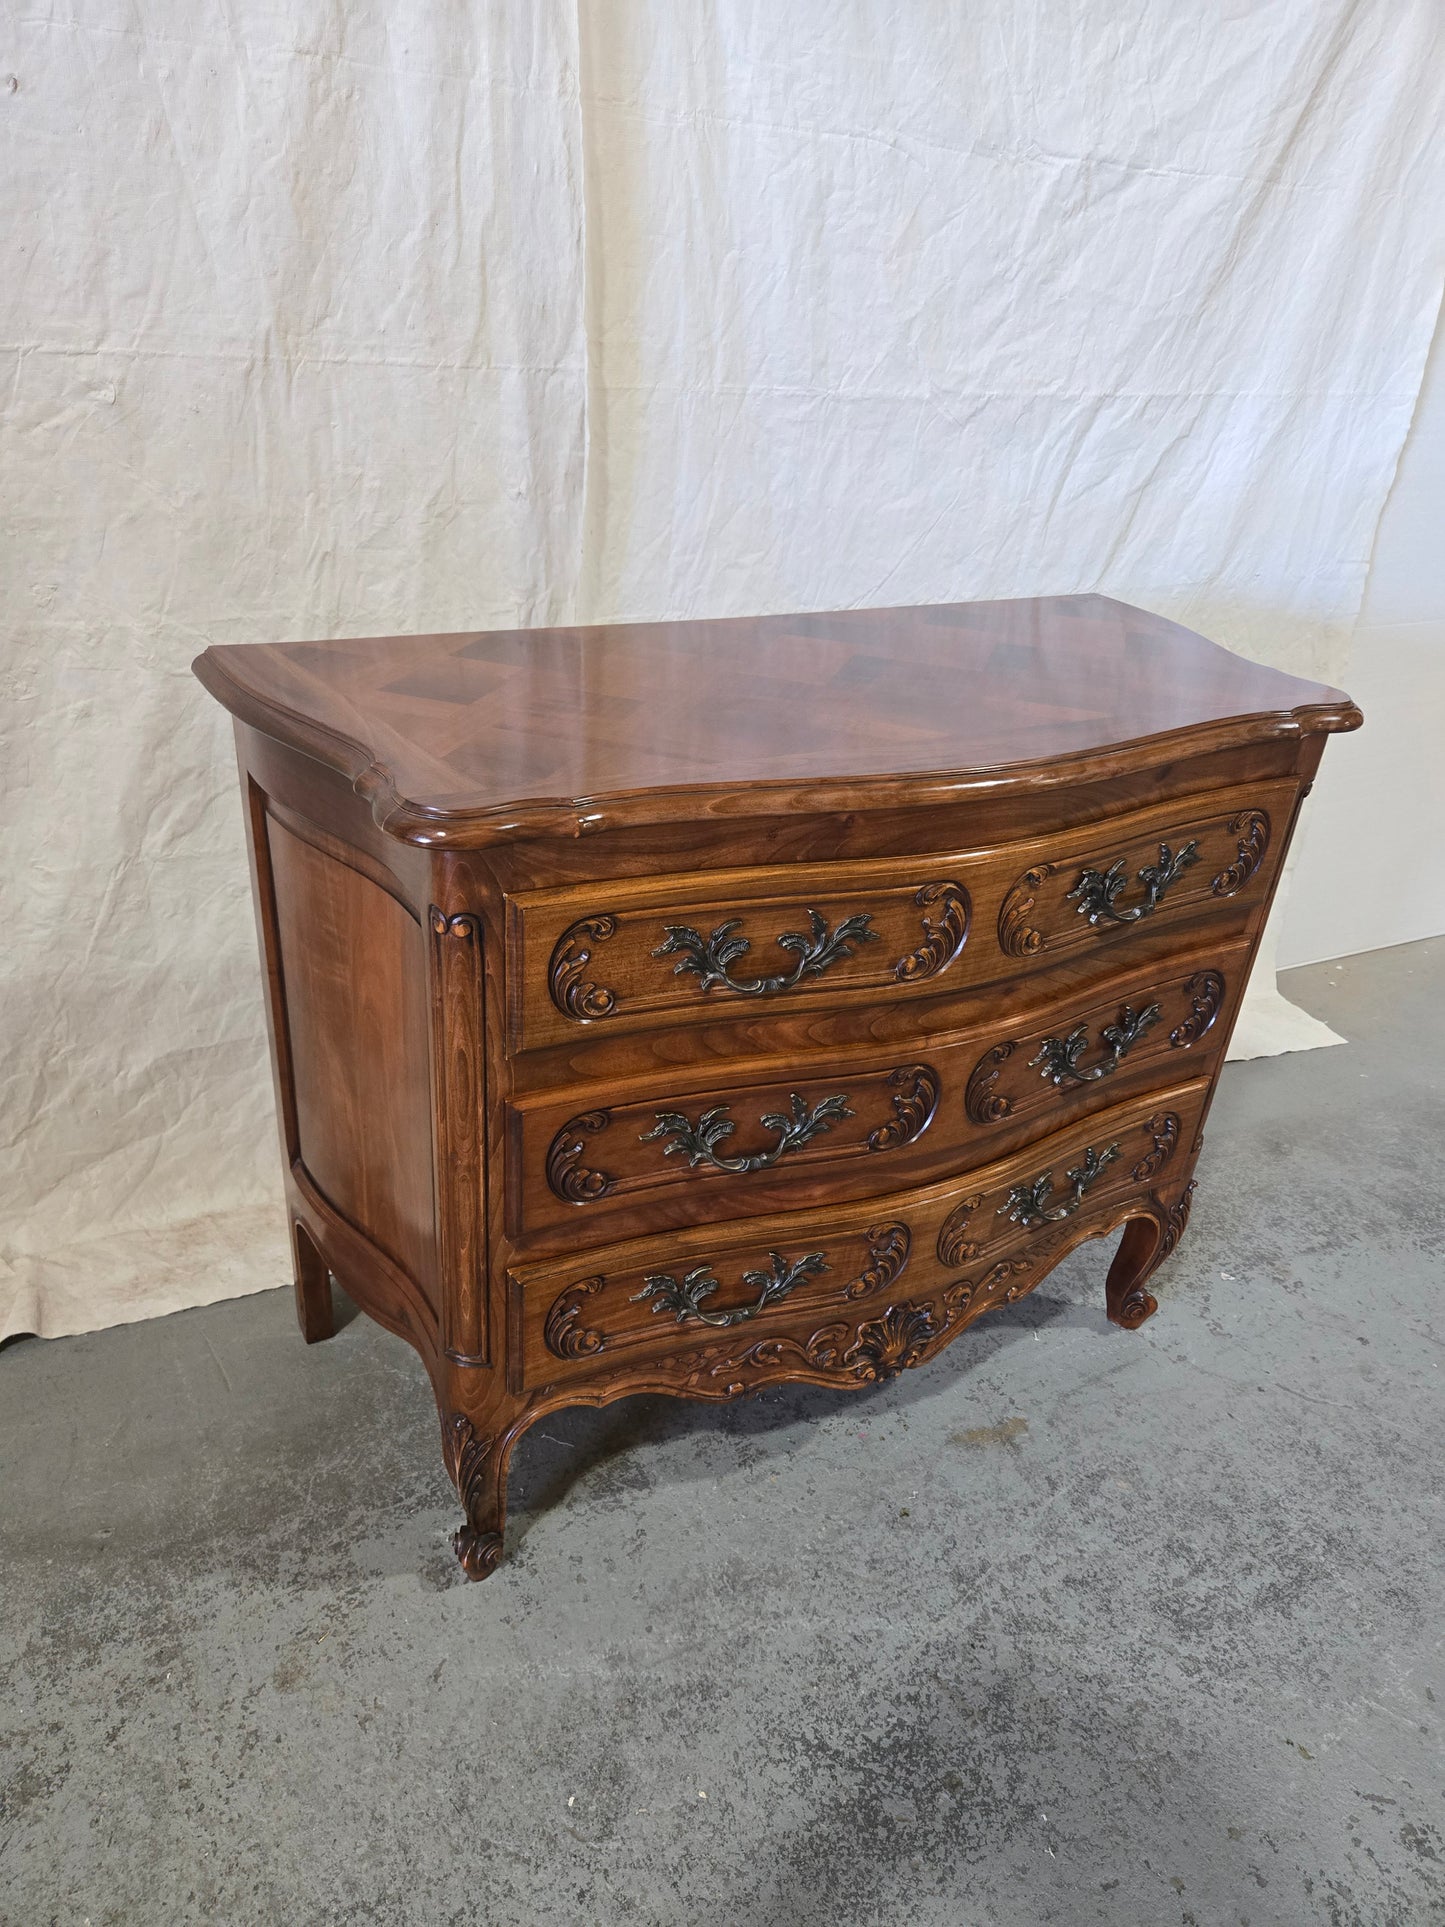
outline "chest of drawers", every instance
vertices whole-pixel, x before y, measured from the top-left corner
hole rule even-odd
[[[508,1457],[523,1430],[550,1409],[649,1391],[723,1400],[780,1378],[858,1388],[924,1361],[988,1308],[1026,1293],[1080,1240],[1123,1231],[1105,1286],[1109,1317],[1132,1328],[1157,1309],[1147,1281],[1185,1229],[1208,1104],[1297,815],[1329,733],[1359,726],[1359,712],[1338,692],[1253,665],[1156,616],[1089,596],[828,615],[207,649],[195,671],[234,716],[265,974],[300,1322],[308,1341],[331,1331],[330,1280],[422,1354],[436,1391],[444,1453],[467,1515],[456,1545],[467,1574],[483,1578],[501,1557]]]

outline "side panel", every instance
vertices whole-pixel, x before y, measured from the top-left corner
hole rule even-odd
[[[318,1193],[419,1285],[434,1308],[437,1301],[427,987],[427,937],[412,912],[385,885],[386,874],[357,852],[354,864],[326,832],[311,832],[294,816],[285,824],[269,808],[261,815],[274,894],[280,989],[294,1128],[293,1152]]]

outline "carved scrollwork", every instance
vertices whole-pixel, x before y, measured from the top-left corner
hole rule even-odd
[[[982,1208],[984,1200],[982,1194],[964,1198],[949,1215],[940,1230],[936,1245],[937,1256],[944,1266],[952,1268],[971,1262],[978,1254],[977,1244],[964,1238],[973,1214]]]
[[[936,1072],[926,1065],[903,1066],[891,1073],[888,1081],[893,1090],[894,1119],[879,1126],[870,1133],[866,1141],[869,1151],[883,1151],[901,1147],[916,1139],[931,1123],[938,1102],[939,1082]]]
[[[610,1110],[600,1109],[574,1117],[554,1137],[548,1152],[545,1166],[548,1183],[555,1195],[572,1202],[589,1202],[605,1196],[612,1190],[615,1180],[609,1173],[581,1165],[580,1160],[587,1151],[587,1139],[606,1129],[612,1119]]]
[[[905,1268],[911,1248],[911,1232],[902,1222],[870,1228],[866,1234],[870,1248],[870,1264],[845,1290],[843,1297],[848,1300],[856,1299],[893,1284]]]
[[[793,968],[786,973],[741,980],[732,975],[732,965],[751,948],[749,939],[733,934],[741,927],[741,918],[728,919],[705,938],[693,926],[664,924],[664,942],[651,952],[654,957],[678,956],[673,974],[696,976],[703,991],[717,989],[744,996],[771,995],[791,989],[807,977],[820,975],[834,964],[852,955],[855,943],[880,941],[879,933],[871,929],[872,913],[861,913],[844,919],[834,931],[815,909],[808,910],[810,933],[784,932],[774,939],[777,945],[797,957]]]
[[[1026,1229],[1060,1221],[1074,1214],[1087,1193],[1119,1155],[1119,1146],[1115,1142],[1100,1152],[1087,1147],[1080,1165],[1067,1171],[1070,1193],[1059,1203],[1052,1202],[1054,1191],[1052,1172],[1045,1172],[1031,1182],[1013,1186],[997,1213]]]
[[[1193,1197],[1197,1187],[1195,1180],[1191,1179],[1177,1200],[1163,1212],[1163,1234],[1155,1264],[1162,1263],[1174,1250],[1187,1227],[1192,1206]]]
[[[728,1174],[748,1174],[769,1168],[828,1129],[836,1121],[854,1115],[844,1094],[827,1097],[810,1109],[800,1094],[792,1093],[789,1114],[765,1114],[760,1123],[777,1134],[777,1143],[764,1151],[737,1157],[724,1156],[719,1148],[736,1129],[727,1104],[715,1106],[701,1114],[696,1123],[680,1112],[659,1112],[653,1129],[641,1134],[640,1142],[665,1141],[663,1156],[682,1155],[692,1169],[703,1163]]]
[[[449,916],[433,904],[429,913],[431,927],[435,935],[462,941],[471,941],[480,937],[481,929],[479,918],[472,913],[460,913]]]
[[[1225,985],[1222,975],[1215,970],[1206,970],[1191,977],[1184,983],[1184,992],[1191,1000],[1191,1015],[1170,1031],[1169,1042],[1173,1048],[1186,1048],[1197,1042],[1211,1027],[1215,1021],[1223,1000]]]
[[[504,1544],[499,1531],[479,1531],[471,1521],[486,1510],[494,1477],[493,1453],[497,1440],[477,1434],[471,1420],[463,1413],[451,1412],[443,1436],[446,1463],[469,1521],[453,1537],[454,1550],[469,1579],[480,1580],[491,1574],[500,1560]]]
[[[924,942],[894,965],[894,976],[899,982],[910,983],[922,981],[938,974],[958,956],[967,938],[971,907],[968,892],[951,882],[941,881],[925,885],[916,892],[915,903],[923,912]]]
[[[1026,1258],[1012,1258],[998,1261],[976,1280],[960,1279],[946,1286],[942,1294],[942,1303],[950,1325],[976,1304],[983,1309],[983,1301],[992,1298],[1001,1291],[1004,1302],[1014,1302],[1033,1288],[1037,1281],[1035,1277],[1026,1284],[1018,1282],[1033,1271],[1033,1261]]]
[[[1172,1156],[1177,1146],[1181,1121],[1172,1111],[1155,1114],[1145,1127],[1153,1142],[1153,1150],[1140,1160],[1131,1170],[1131,1178],[1138,1182],[1147,1182],[1157,1175]]]
[[[604,1349],[605,1339],[600,1331],[581,1325],[585,1299],[598,1293],[606,1281],[601,1274],[581,1279],[560,1294],[549,1309],[544,1325],[544,1339],[549,1349],[557,1356],[568,1359],[595,1355]]]
[[[1258,870],[1268,849],[1270,834],[1270,819],[1264,811],[1252,810],[1238,814],[1229,822],[1228,833],[1236,839],[1237,859],[1212,879],[1211,893],[1219,898],[1233,896],[1250,881]]]
[[[1126,858],[1116,858],[1104,872],[1086,867],[1064,900],[1074,902],[1077,912],[1093,927],[1105,922],[1120,924],[1133,923],[1153,913],[1172,884],[1200,858],[1196,839],[1189,839],[1175,852],[1168,843],[1160,842],[1158,864],[1141,866],[1135,875],[1144,888],[1144,900],[1136,905],[1120,906],[1119,899],[1128,885]]]
[[[611,914],[602,914],[573,922],[562,934],[553,950],[548,973],[549,991],[554,1005],[564,1014],[580,1021],[601,1019],[611,1015],[618,1008],[615,991],[581,976],[592,958],[592,946],[610,939],[617,930],[617,918]]]
[[[1045,947],[1044,933],[1028,921],[1036,907],[1038,895],[1057,867],[1051,863],[1044,863],[1025,871],[1006,896],[1000,910],[998,932],[1000,947],[1006,955],[1017,957],[1034,955]]]
[[[1012,1109],[1010,1098],[995,1089],[1001,1068],[1018,1047],[1018,1040],[1008,1040],[993,1046],[979,1061],[970,1075],[965,1091],[964,1107],[967,1115],[973,1122],[983,1125],[997,1123],[1008,1116]]]

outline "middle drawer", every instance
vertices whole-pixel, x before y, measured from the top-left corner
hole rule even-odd
[[[1251,942],[1240,938],[1113,978],[974,1026],[920,1034],[906,1052],[874,1046],[840,1055],[729,1064],[722,1078],[690,1068],[669,1084],[665,1076],[518,1099],[505,1106],[507,1235],[534,1251],[593,1244],[617,1235],[623,1213],[627,1235],[775,1210],[851,1199],[927,1180],[990,1159],[1125,1095],[1201,1071],[1212,1063],[1228,1033],[1247,970]]]

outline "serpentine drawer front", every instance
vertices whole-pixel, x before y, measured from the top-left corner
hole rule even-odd
[[[1095,823],[1069,833],[993,847],[857,865],[792,866],[783,891],[777,871],[737,870],[710,876],[674,876],[509,899],[508,973],[513,1003],[512,1040],[518,1049],[574,1038],[583,1032],[694,1024],[699,1016],[760,1015],[821,1007],[847,1010],[866,1000],[932,997],[1026,976],[1036,962],[1113,946],[1134,931],[1209,913],[1240,929],[1271,885],[1280,850],[1274,825],[1289,822],[1298,786],[1260,783]]]
[[[959,1179],[924,1190],[875,1198],[870,1204],[774,1218],[746,1226],[711,1226],[591,1252],[583,1274],[575,1258],[514,1271],[507,1351],[517,1392],[594,1366],[604,1358],[644,1371],[647,1359],[667,1371],[681,1356],[696,1375],[698,1345],[724,1329],[740,1336],[708,1354],[707,1374],[735,1371],[800,1315],[846,1352],[835,1321],[841,1320],[853,1337],[891,1301],[904,1300],[911,1314],[926,1306],[937,1331],[1030,1288],[1045,1256],[1052,1265],[1068,1246],[1117,1222],[1128,1201],[1163,1210],[1158,1192],[1170,1182],[1174,1160],[1192,1149],[1208,1088],[1202,1080],[1120,1106]],[[1142,1290],[1127,1310],[1126,1322],[1139,1323],[1155,1306]],[[818,1349],[811,1333],[802,1350]]]
[[[522,1245],[570,1248],[616,1235],[619,1223],[642,1230],[775,1210],[792,1195],[819,1201],[868,1196],[970,1166],[1137,1089],[1212,1066],[1243,984],[1251,946],[1241,939],[1195,951],[1184,960],[1118,975],[1104,993],[1072,990],[1003,1018],[955,1030],[920,1023],[912,1057],[873,1048],[844,1057],[791,1058],[782,1076],[777,1064],[700,1079],[697,1071],[650,1075],[644,1084],[607,1084],[516,1101],[507,1105],[508,1230]]]
[[[1253,665],[1164,620],[1098,596],[706,622],[213,648],[194,667],[234,716],[265,976],[299,1314],[308,1341],[332,1331],[331,1280],[423,1356],[436,1394],[444,1458],[466,1512],[456,1550],[469,1577],[485,1577],[502,1556],[507,1468],[517,1438],[551,1409],[649,1390],[719,1400],[780,1379],[859,1389],[926,1361],[976,1317],[1033,1289],[1080,1240],[1122,1232],[1102,1293],[1110,1319],[1132,1329],[1157,1308],[1147,1283],[1185,1230],[1206,1114],[1297,815],[1329,734],[1360,723],[1342,694]]]

